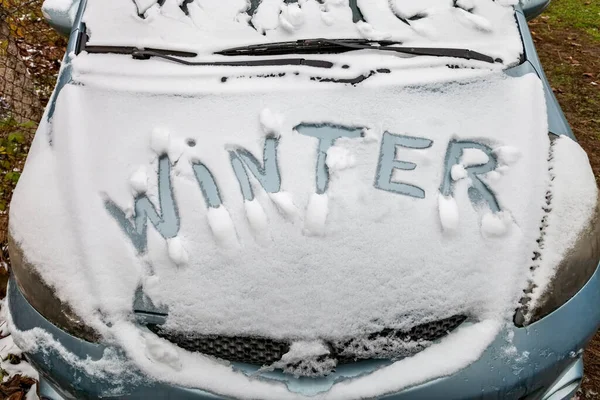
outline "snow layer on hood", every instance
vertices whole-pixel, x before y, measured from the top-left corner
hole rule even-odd
[[[512,79],[498,71],[433,69],[413,73],[402,70],[374,76],[359,86],[313,81],[305,72],[270,78],[248,77],[222,68],[217,75],[177,71],[169,80],[107,76],[93,72],[84,61],[114,59],[81,56],[82,63],[74,62],[74,81],[61,92],[53,120],[41,125],[11,205],[10,231],[32,264],[65,301],[107,340],[122,346],[139,368],[153,377],[238,397],[292,399],[284,385],[272,385],[244,375],[216,361],[177,348],[130,323],[134,293],[140,285],[153,302],[169,308],[169,329],[205,334],[252,335],[307,341],[358,337],[385,328],[404,328],[461,313],[480,323],[464,328],[419,354],[365,377],[335,385],[323,398],[371,397],[454,372],[476,359],[511,316],[527,278],[531,257],[536,246],[548,182],[548,141],[543,88],[534,74]],[[139,198],[170,222],[146,222],[145,247],[128,235],[106,205],[108,200],[133,224]],[[272,156],[262,159],[268,143],[275,143],[280,186],[260,180]],[[320,152],[314,129],[344,126],[344,136]],[[395,192],[387,185],[400,182],[423,189],[423,198]],[[318,159],[324,155],[329,177],[324,189],[319,183]],[[473,187],[484,183],[494,197],[473,196]],[[240,158],[250,183],[240,178],[233,166]],[[494,161],[497,167],[474,177],[473,170]],[[208,195],[209,170],[219,190]],[[250,153],[261,167],[250,172]],[[172,201],[164,187],[165,179],[172,184]],[[552,250],[559,254],[564,250],[559,242]],[[466,143],[462,153],[449,150]],[[388,181],[380,179],[383,171],[390,172]],[[131,59],[119,66],[134,66]],[[439,83],[459,78],[461,82]]]
[[[576,142],[567,137],[561,136],[553,141],[551,153],[551,166],[550,175],[552,180],[548,192],[550,199],[549,203],[545,208],[544,225],[536,267],[532,274],[533,291],[530,295],[531,303],[528,307],[533,310],[540,297],[546,290],[554,275],[556,268],[572,248],[588,226],[595,212],[598,196],[598,191],[595,178],[586,153]]]
[[[140,284],[154,302],[169,307],[168,328],[205,334],[255,335],[306,340],[354,337],[385,328],[402,328],[463,313],[478,319],[507,319],[522,289],[537,236],[547,182],[547,129],[542,89],[535,75],[512,79],[489,71],[488,76],[457,84],[398,87],[394,72],[374,84],[357,87],[308,81],[302,75],[273,79],[268,89],[258,80],[226,83],[196,80],[196,96],[142,95],[89,85],[69,85],[62,91],[52,123],[53,141],[49,145],[44,126],[37,136],[11,210],[11,232],[40,273],[91,325],[101,330],[131,312],[134,293]],[[454,205],[437,204],[445,180],[447,152],[458,142],[473,142],[490,149],[512,147],[522,154],[516,163],[485,174],[481,178],[494,194],[498,205],[471,198],[469,188],[482,182],[470,175],[454,182],[443,196]],[[265,186],[249,171],[250,185],[245,190],[234,169],[233,154],[251,154],[262,164],[267,141],[275,141],[280,187]],[[328,187],[320,193],[316,170],[319,140],[311,136],[320,125],[345,126],[350,137],[337,139],[332,147],[343,149],[343,158],[331,151]],[[146,219],[147,234],[132,242],[106,205],[108,200],[132,223],[140,198],[172,220],[158,229]],[[385,141],[407,137],[430,146],[418,149],[397,145],[395,157],[417,165],[404,171],[390,158],[389,178],[378,178],[386,171],[381,159]],[[387,180],[421,187],[424,199],[384,189]],[[220,192],[208,197],[198,182],[198,168],[211,173]],[[172,184],[172,203],[168,203],[158,181],[160,170]],[[147,183],[139,176],[142,165],[147,170]],[[473,160],[468,154],[463,166],[468,171]],[[31,209],[45,218],[30,219]],[[453,229],[441,228],[450,220]],[[220,91],[227,84],[231,92]]]
[[[400,41],[409,46],[450,47],[467,48],[489,54],[495,58],[500,58],[508,65],[516,62],[522,52],[522,45],[512,6],[493,0],[460,1],[455,6],[451,0],[410,1],[406,0],[357,0],[362,14],[353,13],[348,0],[303,0],[289,3],[283,0],[262,0],[255,8],[246,0],[197,0],[189,2],[178,0],[165,0],[164,4],[151,0],[89,0],[84,18],[90,37],[89,45],[118,45],[188,50],[204,55],[229,47],[252,44],[313,38],[347,38],[388,39]]]

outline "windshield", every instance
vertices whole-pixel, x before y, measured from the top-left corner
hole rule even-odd
[[[478,0],[340,0],[183,0],[89,0],[84,17],[89,37],[89,46],[127,46],[139,48],[172,49],[191,52],[201,57],[223,57],[214,54],[226,49],[253,45],[316,39],[350,39],[374,41],[392,41],[406,47],[464,49],[484,54],[507,65],[516,64],[522,52],[522,43],[510,1]],[[396,57],[399,52],[385,52]]]

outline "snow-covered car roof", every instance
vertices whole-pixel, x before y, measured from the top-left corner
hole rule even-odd
[[[89,0],[84,18],[90,37],[89,45],[115,45],[184,50],[206,55],[229,47],[253,44],[315,38],[359,38],[377,40],[387,39],[401,42],[408,46],[467,48],[501,59],[506,66],[516,63],[522,52],[522,43],[514,15],[513,0],[417,0],[300,0],[296,2],[281,0],[191,0],[129,0]]]

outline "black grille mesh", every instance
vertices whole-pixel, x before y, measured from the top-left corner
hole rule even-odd
[[[162,329],[157,325],[147,325],[150,330],[180,347],[189,351],[196,352],[230,361],[259,365],[269,365],[280,360],[283,355],[289,351],[290,342],[264,338],[246,337],[206,336],[168,332]],[[337,359],[339,364],[352,362],[359,359],[376,358],[394,358],[393,349],[399,343],[414,343],[415,350],[421,350],[425,347],[418,344],[438,340],[455,329],[466,320],[466,316],[458,315],[444,319],[416,326],[407,331],[386,329],[363,338],[355,338],[329,343],[331,350],[331,357]],[[389,348],[384,347],[378,352],[369,352],[369,356],[365,356],[368,352],[358,351],[368,347],[369,342],[381,342],[381,339],[387,340]],[[359,342],[362,349],[354,349]],[[407,354],[398,354],[399,357]]]
[[[348,339],[330,343],[333,353],[337,355],[338,364],[350,363],[359,359],[395,359],[413,355],[427,347],[431,343],[442,338],[455,329],[466,320],[466,316],[458,315],[444,319],[415,326],[407,331],[387,329],[369,335],[365,337]]]

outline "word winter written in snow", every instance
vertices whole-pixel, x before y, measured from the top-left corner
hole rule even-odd
[[[160,210],[159,212],[144,192],[136,197],[132,219],[110,199],[105,200],[105,207],[114,218],[139,252],[145,253],[147,245],[147,221],[150,221],[163,238],[168,239],[176,237],[180,227],[178,210],[173,193],[171,179],[171,164],[167,155],[163,153],[158,162],[158,193]],[[394,170],[412,171],[418,166],[414,163],[400,160],[395,157],[397,148],[422,150],[430,148],[434,142],[429,139],[391,133],[387,131],[383,133],[374,182],[374,188],[396,194],[421,199],[425,198],[425,190],[415,185],[392,180]],[[267,193],[278,193],[281,189],[281,178],[278,162],[278,144],[280,139],[275,137],[266,137],[264,145],[262,162],[246,149],[240,148],[229,150],[231,166],[239,183],[241,194],[246,201],[255,200],[249,173],[253,175]],[[458,165],[465,149],[477,149],[488,155],[486,163],[470,166],[465,168],[471,180],[469,195],[473,202],[485,202],[493,212],[500,212],[500,207],[493,193],[479,177],[497,168],[497,160],[491,148],[479,142],[451,140],[448,145],[446,155],[445,170],[440,188],[441,195],[452,196],[454,188],[451,172],[453,166]],[[339,138],[363,138],[365,128],[322,124],[300,124],[295,129],[301,134],[318,139],[316,170],[316,194],[323,194],[327,191],[329,180],[329,171],[327,165],[327,153]],[[210,169],[201,162],[195,162],[192,167],[207,207],[219,208],[223,202],[218,185]]]

